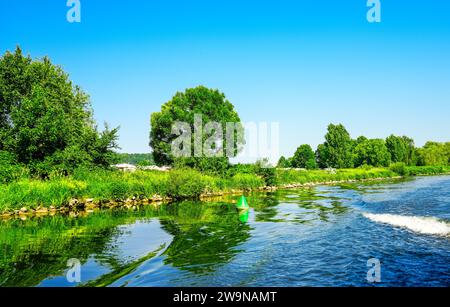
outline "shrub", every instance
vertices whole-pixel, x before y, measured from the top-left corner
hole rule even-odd
[[[398,162],[390,165],[390,170],[397,174],[401,176],[407,176],[409,173],[407,169],[406,164],[403,162]]]
[[[244,190],[257,188],[263,186],[265,183],[263,179],[253,174],[236,174],[236,175],[232,177],[231,181],[233,187]]]
[[[277,185],[277,183],[276,168],[272,167],[269,163],[267,159],[263,159],[256,162],[254,166],[254,173],[259,176],[263,179],[266,186],[273,186]]]
[[[410,175],[414,176],[423,175],[434,175],[443,174],[449,172],[449,168],[444,166],[413,166],[411,167],[407,167],[407,169]]]
[[[207,183],[203,175],[197,171],[191,169],[182,169],[174,170],[169,173],[169,184],[168,186],[167,195],[174,198],[195,198],[200,196],[205,190]]]

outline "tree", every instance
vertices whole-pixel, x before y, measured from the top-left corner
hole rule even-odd
[[[385,167],[389,166],[390,162],[390,153],[389,153],[384,140],[380,139],[371,139],[363,141],[356,146],[354,150],[354,165],[358,167],[358,166],[367,165],[379,167]]]
[[[292,167],[299,168],[314,169],[318,168],[315,160],[315,154],[312,149],[310,145],[305,144],[298,147],[292,159]]]
[[[125,153],[120,153],[122,154],[118,154],[118,162],[120,163],[124,163],[136,165],[141,166],[148,166],[155,165],[152,153],[131,153],[133,154]]]
[[[329,167],[340,168],[349,168],[353,167],[353,161],[352,150],[354,146],[354,142],[351,138],[348,132],[342,124],[336,125],[330,124],[328,127],[328,131],[325,137],[326,141],[324,145],[326,149],[327,154],[327,158],[326,163]]]
[[[328,168],[330,167],[328,163],[329,163],[329,155],[327,147],[325,144],[319,144],[317,149],[315,153],[317,163],[318,167],[324,169],[324,168]]]
[[[94,121],[88,95],[70,81],[68,75],[58,66],[53,65],[48,58],[34,61],[29,57],[24,57],[21,51],[18,47],[14,53],[7,52],[0,60],[0,150],[4,150],[14,155],[18,162],[30,166],[32,170],[43,171],[43,176],[54,169],[58,169],[66,173],[81,165],[95,165],[108,166],[114,159],[113,149],[117,148],[117,136],[118,128],[110,130],[106,126],[104,131],[99,133]]]
[[[280,168],[290,168],[291,166],[289,159],[287,159],[283,156],[281,156],[277,164],[277,167]]]
[[[400,137],[401,136],[390,135],[386,140],[386,145],[391,156],[392,163],[402,162],[408,165],[414,165],[416,162],[416,151],[414,143],[414,140],[408,137],[404,136]]]
[[[415,146],[415,143],[413,139],[406,136],[402,136],[402,139],[406,147],[407,152],[406,157],[406,161],[403,161],[408,165],[416,165],[417,163],[418,158],[417,155],[417,150]]]
[[[405,162],[406,163],[408,153],[407,150],[406,145],[402,137],[394,136],[396,135],[390,135],[386,140],[386,145],[391,156],[391,159],[393,163],[401,162]]]
[[[221,125],[221,129],[214,129],[223,136],[222,140],[213,140],[221,142],[221,146],[225,151],[230,145],[233,151],[235,155],[244,143],[243,136],[235,130],[233,144],[227,144],[225,139],[227,123],[233,123],[240,127],[241,123],[240,119],[232,104],[225,97],[225,95],[217,90],[209,89],[202,86],[188,89],[184,92],[179,92],[169,101],[161,106],[161,111],[152,114],[151,119],[150,145],[153,150],[154,161],[159,165],[180,165],[194,167],[203,170],[222,170],[228,165],[229,157],[224,153],[222,156],[206,157],[202,154],[196,157],[195,153],[195,117],[201,116],[202,124],[201,128],[204,128],[205,123],[217,122]],[[186,129],[191,131],[182,131],[185,133],[192,133],[191,142],[192,146],[188,148],[186,157],[175,157],[172,151],[172,143],[180,136],[173,133],[172,129],[177,122],[187,124]],[[204,133],[201,138],[201,145],[213,135]]]
[[[450,142],[446,142],[448,143],[445,143],[445,147],[446,155],[448,159],[448,164],[446,165],[450,165]]]
[[[448,145],[443,143],[431,142],[427,142],[424,147],[418,150],[419,160],[418,164],[424,166],[444,166],[448,165],[450,156],[448,154]]]
[[[364,136],[359,136],[356,140],[355,147],[359,144],[360,144],[368,140],[368,138]]]

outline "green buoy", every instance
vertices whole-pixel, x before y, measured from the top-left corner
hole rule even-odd
[[[242,223],[246,223],[248,221],[249,217],[249,210],[241,210],[239,213],[239,219]]]
[[[248,210],[249,208],[249,206],[246,198],[244,197],[246,196],[242,196],[239,200],[237,204],[236,203],[236,208],[239,210]]]

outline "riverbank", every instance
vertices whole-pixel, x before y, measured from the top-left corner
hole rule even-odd
[[[337,184],[360,181],[389,179],[398,178],[408,174],[416,176],[421,175],[434,175],[450,173],[450,167],[411,167],[403,170],[401,174],[387,168],[369,168],[330,170],[290,170],[276,169],[274,176],[275,185],[267,185],[264,178],[252,173],[239,173],[227,178],[203,174],[192,169],[175,170],[168,172],[140,171],[129,173],[103,170],[91,171],[78,171],[73,176],[53,178],[45,181],[30,179],[26,179],[0,186],[0,216],[4,218],[67,213],[77,215],[81,212],[88,212],[98,209],[124,207],[132,209],[142,205],[156,204],[185,199],[205,199],[218,197],[226,195],[237,195],[253,191],[270,191],[280,188],[284,189],[288,188],[309,187],[316,185]]]

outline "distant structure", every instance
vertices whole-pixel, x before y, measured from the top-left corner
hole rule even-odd
[[[167,166],[163,166],[159,167],[154,165],[152,166],[143,166],[138,168],[142,170],[152,171],[156,171],[165,172],[170,171],[171,167]]]
[[[139,169],[139,170],[152,171],[166,172],[171,170],[171,167],[167,166],[160,166],[162,167],[154,166],[136,166],[132,164],[122,163],[124,164],[120,164],[112,165],[112,167],[125,172],[134,172]]]
[[[116,168],[121,171],[128,172],[133,172],[137,170],[137,167],[131,164],[127,164],[126,163],[122,164],[119,164],[111,166],[115,168]]]

